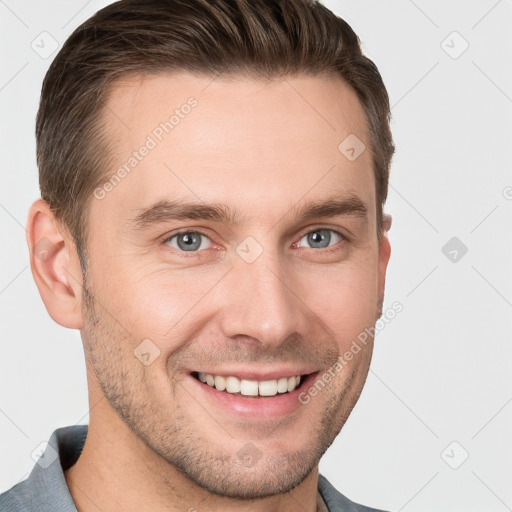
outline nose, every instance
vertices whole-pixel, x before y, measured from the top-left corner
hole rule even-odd
[[[228,275],[223,285],[222,295],[225,299],[222,304],[221,325],[224,335],[233,338],[241,337],[252,338],[254,342],[269,347],[278,345],[291,336],[299,334],[304,335],[306,324],[305,306],[296,292],[293,288],[293,284],[278,258],[265,257],[264,254],[251,264],[243,261],[236,261],[233,269]]]

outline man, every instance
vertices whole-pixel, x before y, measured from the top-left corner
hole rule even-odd
[[[392,150],[387,92],[375,65],[360,53],[359,41],[351,28],[322,5],[306,0],[121,0],[98,12],[72,34],[50,67],[44,81],[36,129],[42,199],[32,204],[27,228],[33,275],[50,317],[63,326],[80,330],[86,359],[90,408],[90,425],[56,429],[44,455],[27,479],[0,496],[0,510],[161,511],[371,511],[341,495],[318,471],[319,460],[344,425],[364,386],[373,348],[372,328],[381,314],[390,248],[386,234],[391,220],[383,214]]]

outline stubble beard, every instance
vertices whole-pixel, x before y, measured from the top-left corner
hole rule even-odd
[[[101,306],[97,306],[84,276],[84,299],[83,303],[84,323],[82,334],[89,373],[93,371],[107,401],[121,419],[137,437],[157,455],[169,464],[169,481],[176,470],[194,484],[214,495],[241,500],[259,499],[286,493],[301,484],[316,467],[320,459],[338,434],[359,398],[362,386],[356,381],[366,379],[366,373],[353,366],[340,391],[326,389],[325,408],[319,417],[314,419],[309,442],[299,450],[282,454],[263,453],[260,460],[253,466],[247,467],[237,454],[239,448],[230,445],[230,450],[214,449],[215,441],[199,430],[203,421],[195,421],[186,415],[186,403],[181,404],[176,395],[181,384],[168,372],[169,394],[174,400],[165,411],[147,391],[144,366],[133,356],[133,349],[138,344]],[[157,478],[162,479],[161,468],[159,464]],[[167,368],[173,368],[170,355]],[[181,396],[191,397],[182,391]],[[371,351],[365,358],[371,358]]]

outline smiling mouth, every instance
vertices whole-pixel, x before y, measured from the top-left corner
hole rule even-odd
[[[222,392],[249,397],[272,397],[281,394],[289,393],[297,389],[308,375],[300,375],[262,381],[241,379],[235,376],[225,376],[213,375],[200,372],[193,372],[192,375],[202,383]]]

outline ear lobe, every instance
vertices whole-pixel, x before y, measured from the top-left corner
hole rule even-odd
[[[65,327],[79,329],[83,326],[81,310],[82,284],[82,276],[78,257],[74,243],[68,233],[58,221],[46,202],[39,198],[30,208],[27,226],[27,241],[30,252],[30,262],[32,274],[46,308],[53,320]]]

